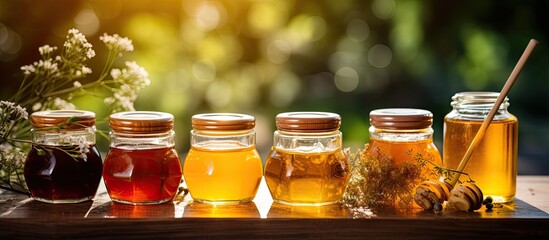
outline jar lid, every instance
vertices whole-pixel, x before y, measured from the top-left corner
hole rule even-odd
[[[234,113],[208,113],[206,114],[201,114],[193,115],[191,121],[193,129],[198,130],[230,131],[239,130],[252,130],[255,126],[255,117],[250,115]]]
[[[62,129],[81,129],[89,127],[93,127],[95,124],[95,113],[89,111],[77,110],[51,110],[47,111],[41,111],[32,113],[30,117],[30,121],[32,126],[37,129],[41,128],[45,128],[58,127]]]
[[[139,133],[143,134],[148,133],[162,133],[167,132],[173,129],[174,123],[174,116],[171,114],[163,112],[145,111],[132,111],[128,112],[121,112],[110,115],[109,122],[110,127],[112,131],[122,133]]]
[[[308,132],[312,133],[317,132],[329,132],[338,130],[341,124],[341,119],[340,115],[334,113],[324,112],[287,112],[285,113],[281,113],[276,116],[276,125],[278,129],[282,131],[295,132]]]
[[[496,92],[460,92],[455,94],[452,98],[453,101],[458,101],[462,103],[469,104],[467,103],[484,104],[491,104],[495,103],[496,100],[500,93]],[[509,100],[506,96],[505,101]]]
[[[432,126],[432,121],[433,116],[431,112],[426,110],[421,109],[403,108],[388,108],[386,109],[380,109],[374,110],[370,112],[370,124],[376,128],[385,129],[403,130],[420,129],[424,129]]]

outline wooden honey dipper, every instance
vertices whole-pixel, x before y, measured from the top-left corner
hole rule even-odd
[[[437,181],[423,181],[416,189],[414,200],[418,205],[427,210],[435,208],[435,210],[442,210],[437,208],[445,201],[459,210],[464,211],[471,211],[478,210],[482,206],[483,196],[482,191],[473,183],[467,183],[454,187],[458,181],[460,176],[472,155],[475,150],[481,141],[486,131],[503,101],[512,87],[531,53],[538,43],[536,39],[531,39],[516,65],[499,94],[493,106],[480,127],[468,148],[456,170],[456,173],[451,180],[450,183]],[[451,191],[448,193],[447,189]]]

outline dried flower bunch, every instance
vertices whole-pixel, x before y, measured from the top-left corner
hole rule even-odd
[[[150,84],[147,71],[133,61],[125,61],[125,68],[113,68],[117,58],[122,56],[124,52],[134,51],[132,40],[115,34],[113,35],[103,34],[99,39],[104,43],[108,50],[108,55],[100,73],[94,76],[92,69],[86,65],[96,54],[86,37],[76,29],[70,29],[60,52],[57,46],[45,45],[39,48],[41,59],[31,64],[22,66],[23,80],[18,90],[8,101],[0,101],[0,187],[22,192],[27,192],[22,174],[24,161],[30,148],[29,131],[31,127],[28,119],[29,113],[45,110],[70,109],[76,109],[75,105],[71,102],[75,97],[83,95],[100,96],[99,91],[108,93],[103,100],[111,113],[122,111],[130,111],[135,110],[133,104],[142,88]],[[85,155],[86,148],[79,148],[79,152],[69,153],[77,157]]]

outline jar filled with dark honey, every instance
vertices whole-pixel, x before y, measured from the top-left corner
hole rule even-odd
[[[111,199],[116,202],[130,204],[156,204],[171,201],[177,193],[182,176],[182,170],[179,156],[175,148],[174,116],[168,113],[144,111],[134,111],[111,114],[109,121],[111,130],[110,137],[110,150],[104,161],[103,175],[105,184]]]
[[[95,134],[95,114],[89,111],[69,110],[38,111],[31,115],[30,120],[32,127],[31,133],[32,137],[32,148],[27,157],[24,168],[24,174],[27,185],[32,197],[37,200],[50,203],[76,203],[92,199],[94,197],[101,179],[102,162],[101,157],[95,145],[96,141]]]
[[[342,151],[342,134],[339,130],[342,121],[338,114],[323,112],[289,112],[276,115],[276,121],[277,131],[274,132],[274,139],[272,149],[267,159],[264,173],[266,182],[274,201],[284,204],[295,205],[313,205],[317,206],[331,204],[338,202],[344,193],[350,176],[350,167],[348,158]]]
[[[262,162],[256,148],[255,117],[246,114],[230,113],[207,113],[192,116],[191,148],[186,157],[184,164],[184,177],[190,193],[194,201],[212,204],[238,204],[252,201],[257,193],[262,176]]]
[[[518,147],[518,119],[508,111],[508,98],[505,98],[485,133],[481,141],[471,156],[464,170],[482,190],[485,196],[490,196],[496,202],[508,202],[513,200],[516,192],[516,186]],[[453,110],[446,115],[444,122],[444,140],[443,144],[444,166],[451,169],[456,169],[480,127],[493,106],[499,94],[495,92],[461,92],[454,95],[451,103]]]

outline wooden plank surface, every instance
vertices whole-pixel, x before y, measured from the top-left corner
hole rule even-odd
[[[36,201],[23,196],[3,191],[0,195],[0,236],[4,239],[35,238],[104,239],[119,237],[134,239],[149,239],[153,237],[248,239],[269,238],[362,238],[371,237],[392,239],[397,238],[411,239],[470,238],[495,239],[522,238],[549,238],[549,176],[519,176],[517,184],[517,199],[512,203],[502,205],[489,213],[483,209],[474,213],[446,213],[437,215],[430,212],[417,211],[410,213],[403,213],[385,210],[372,210],[357,214],[340,205],[333,205],[321,207],[294,207],[273,203],[263,181],[254,203],[231,206],[214,206],[205,204],[193,203],[190,196],[179,196],[172,202],[158,205],[138,206],[112,203],[102,187],[93,201],[76,204],[49,204]]]

